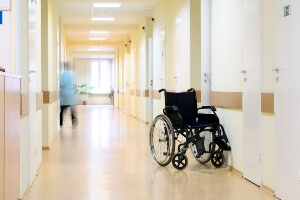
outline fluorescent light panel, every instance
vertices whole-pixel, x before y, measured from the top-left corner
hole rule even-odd
[[[91,38],[90,36],[89,40],[106,40],[106,38]]]
[[[109,8],[117,8],[121,6],[121,4],[119,3],[93,3],[93,7]]]
[[[101,51],[101,47],[100,49],[98,48],[99,49],[93,48],[87,49],[89,51]]]
[[[90,18],[94,21],[114,21],[114,18],[110,18],[96,17],[95,17]]]
[[[93,34],[108,34],[110,32],[106,31],[91,31],[88,33]]]
[[[105,31],[90,31],[89,34],[89,40],[106,40],[107,36],[108,36],[109,32]]]

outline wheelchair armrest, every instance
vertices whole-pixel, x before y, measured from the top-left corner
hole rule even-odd
[[[174,114],[179,112],[179,110],[177,106],[166,106],[163,110],[164,114]]]
[[[177,106],[166,106],[163,110],[163,112],[171,121],[174,127],[180,128],[182,125],[183,120],[181,114],[180,116],[179,110]]]
[[[205,109],[211,109],[212,111],[216,111],[216,108],[213,106],[203,106],[199,108],[196,110]]]

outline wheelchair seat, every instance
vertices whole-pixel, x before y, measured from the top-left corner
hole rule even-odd
[[[197,113],[198,109],[197,108],[197,103],[196,94],[194,90],[193,90],[189,92],[179,92],[181,93],[167,92],[165,90],[165,109],[163,110],[164,114],[168,116],[175,127],[181,126],[188,125],[194,128],[198,128],[205,127],[215,124],[219,123],[219,121],[218,117],[214,114]]]

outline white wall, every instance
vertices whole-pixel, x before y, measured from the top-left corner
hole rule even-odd
[[[275,61],[275,21],[274,17],[275,15],[274,10],[275,4],[273,0],[263,0],[263,92],[270,93],[274,93],[275,83],[275,79],[276,73],[271,70],[276,68]],[[274,125],[275,127],[274,118],[274,114],[267,113],[263,113],[263,185],[268,187],[274,189],[274,161],[275,157],[274,134]]]
[[[183,88],[185,91],[187,87],[193,88],[198,91],[201,90],[201,70],[202,72],[201,62],[202,56],[199,56],[202,54],[201,45],[202,41],[201,40],[201,12],[202,14],[201,5],[201,1],[195,0],[191,0],[193,1],[190,1],[190,50],[190,65],[191,67],[189,85],[184,85]]]
[[[41,54],[41,63],[42,85],[41,90],[53,92],[54,91],[58,91],[58,84],[59,58],[59,51],[60,47],[59,40],[59,25],[58,4],[58,0],[54,0],[50,1],[41,1],[41,16],[42,20],[41,25],[42,30],[41,37]],[[49,147],[59,130],[59,123],[58,125],[59,116],[58,115],[59,105],[57,100],[49,104],[44,104],[43,109],[43,147]]]
[[[11,11],[2,11],[2,25],[0,25],[0,36],[1,34],[0,41],[0,56],[1,54],[0,61],[0,66],[6,69],[6,72],[13,73],[14,69],[11,68],[11,46],[10,42],[11,40],[11,26],[10,28],[11,22]]]
[[[28,20],[28,2],[19,0],[13,0],[12,3],[12,13],[11,30],[12,32],[11,36],[12,54],[11,59],[14,64],[11,70],[22,75],[21,84],[22,94],[28,94],[28,53],[28,34],[27,36],[28,28],[27,22]],[[21,117],[21,133],[20,144],[21,152],[20,187],[20,197],[22,197],[27,190],[29,186],[29,150],[29,117],[30,116],[26,115]],[[36,43],[36,91],[41,93],[41,12],[40,1],[37,1],[37,4],[35,8],[36,12]],[[37,155],[37,159],[35,165],[39,166],[42,161],[42,111],[41,109],[36,112],[37,118],[36,117],[37,123],[36,132],[37,138],[34,139],[37,141],[36,151]],[[13,32],[18,32],[18,34]]]
[[[212,6],[212,1],[210,0],[202,0],[201,3],[201,101],[202,105],[210,105],[211,80],[211,28]]]
[[[161,89],[161,80],[159,80],[162,72],[161,65],[161,31],[164,26],[166,30],[166,58],[165,81],[165,88],[170,91],[172,90],[175,91],[176,87],[175,81],[174,77],[176,76],[176,51],[178,42],[176,40],[176,19],[180,14],[182,17],[182,41],[183,39],[181,54],[181,62],[183,63],[181,71],[181,90],[188,90],[191,86],[191,65],[190,46],[192,41],[190,41],[191,36],[190,27],[190,1],[184,0],[178,0],[174,1],[167,1],[160,4],[154,9],[153,14],[155,21],[153,25],[153,90],[157,90]],[[158,114],[162,113],[162,106],[164,100],[159,100],[153,99],[153,117],[157,116]],[[166,15],[166,10],[168,11],[168,15]],[[200,80],[200,73],[198,76]],[[200,10],[200,6],[198,9]],[[200,57],[200,51],[199,54]]]
[[[220,119],[220,123],[223,125],[229,140],[230,145],[233,149],[230,151],[225,153],[226,159],[227,160],[225,160],[227,164],[242,172],[243,170],[243,117],[243,112],[240,111],[242,110],[236,109],[227,109],[217,108],[217,114]]]
[[[148,59],[149,53],[149,44],[148,40],[152,35],[152,27],[154,22],[152,22],[151,18],[145,18],[139,25],[137,29],[130,37],[129,41],[126,42],[127,45],[129,45],[130,62],[128,67],[130,68],[130,74],[126,74],[127,81],[125,82],[130,84],[130,90],[135,92],[130,97],[130,114],[136,117],[145,122],[149,121],[148,117],[149,113],[149,110],[147,110],[149,102],[148,103],[149,97],[143,97],[144,92],[149,88],[150,81],[149,80],[149,57]]]
[[[19,25],[18,30],[23,33],[19,35],[19,41],[17,53],[18,62],[19,66],[18,65],[19,71],[22,76],[21,81],[21,94],[28,94],[28,65],[27,67],[28,59],[28,54],[27,56],[28,47],[27,49],[28,43],[28,28],[27,24],[28,14],[27,1],[18,1],[18,6],[20,11],[18,14]],[[21,118],[21,122],[20,145],[20,167],[21,165],[20,172],[20,197],[25,193],[29,186],[29,116],[27,115],[22,117]],[[14,39],[17,41],[17,38]]]
[[[243,1],[238,0],[220,1],[216,0],[212,2],[212,56],[212,91],[235,92],[242,92],[243,80],[243,76],[240,72],[243,68],[243,6]],[[275,68],[275,53],[274,10],[274,1],[270,0],[263,0],[263,87],[263,92],[274,93],[274,85],[275,75],[271,68]],[[235,110],[218,108],[218,112],[221,122],[224,126],[233,150],[229,153],[228,164],[232,166],[243,173],[243,114],[242,110]],[[263,113],[263,169],[263,177],[262,184],[270,188],[274,188],[274,114]]]
[[[222,1],[214,0],[212,3],[212,31],[211,35],[212,43],[211,65],[212,65],[211,71],[212,91],[235,92],[242,92],[242,79],[243,77],[240,72],[243,68],[243,24],[243,1],[239,0],[232,0]],[[240,171],[243,171],[243,115],[242,110],[236,110],[217,108],[219,117],[225,129],[229,139],[232,149],[227,160],[228,164]]]
[[[114,101],[113,103],[116,108],[119,108],[119,97],[118,93],[119,89],[119,78],[118,80],[119,74],[119,61],[118,59],[119,55],[119,51],[115,51],[114,58],[113,76],[113,81],[114,97]]]
[[[263,116],[263,178],[262,183],[269,188],[274,189],[274,173],[275,173],[274,169],[274,165],[275,161],[274,160],[276,155],[275,154],[274,135],[275,129],[274,114],[264,113]]]
[[[242,79],[243,77],[240,72],[243,68],[243,40],[244,42],[243,33],[243,1],[239,0],[233,0],[223,1],[214,0],[212,3],[212,90],[215,91],[238,92],[242,92]]]
[[[137,88],[139,84],[139,67],[137,61],[139,54],[139,48],[138,50],[139,44],[139,40],[136,35],[134,38],[136,38],[137,39],[132,41],[133,44],[131,46],[128,41],[127,43],[128,47],[129,51],[128,50],[130,62],[129,63],[126,67],[129,67],[125,70],[129,70],[129,75],[127,83],[129,83],[130,88],[130,92],[133,91],[134,91],[134,95],[131,95],[130,93],[130,115],[137,117],[137,107],[140,102],[140,101],[137,100],[136,93]],[[137,34],[136,32],[135,35]]]
[[[28,137],[29,123],[29,119],[28,115],[26,116],[21,118],[21,125],[20,144],[20,188],[20,196],[24,196],[23,195],[27,190],[29,186],[29,173],[28,175],[29,169],[28,159],[29,151],[29,145],[28,141],[29,135]]]
[[[36,55],[36,91],[37,93],[41,92],[42,84],[41,76],[42,77],[41,73],[42,69],[41,52],[41,22],[42,24],[41,17],[41,4],[40,0],[38,0],[36,6]],[[37,160],[36,161],[38,166],[40,166],[42,162],[42,134],[43,136],[42,127],[42,109],[40,109],[36,111],[36,136],[37,136],[36,140],[37,144],[36,143],[37,151],[37,157],[36,155]]]

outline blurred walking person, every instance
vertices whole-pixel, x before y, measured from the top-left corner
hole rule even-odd
[[[64,118],[66,112],[69,107],[71,112],[72,126],[75,127],[76,127],[78,123],[76,112],[73,105],[74,94],[73,81],[73,73],[71,70],[72,68],[70,60],[65,63],[65,70],[62,74],[60,80],[60,126],[63,126]]]

